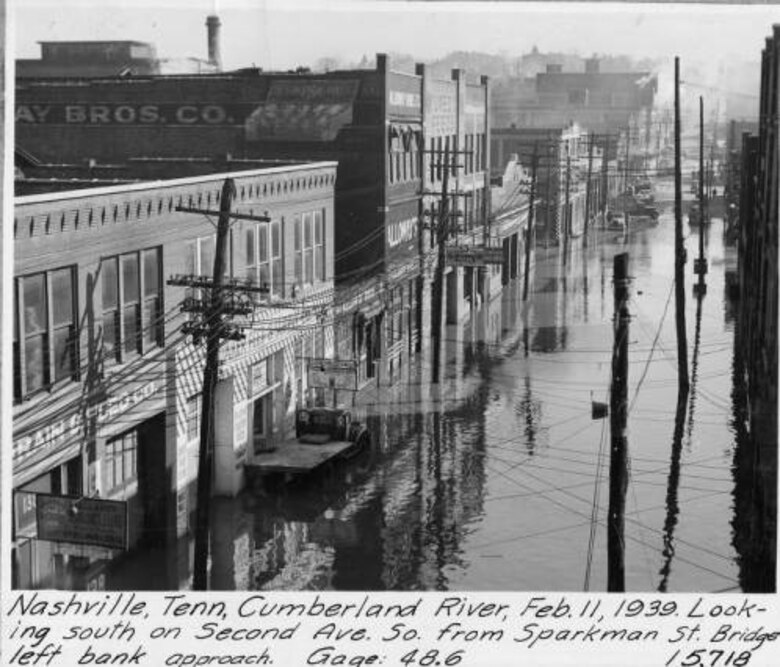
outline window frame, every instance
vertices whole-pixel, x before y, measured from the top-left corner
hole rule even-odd
[[[13,394],[15,403],[22,402],[37,394],[48,391],[80,379],[80,355],[78,313],[78,266],[73,264],[15,277],[14,281],[13,366]],[[43,303],[41,308],[44,321],[41,326],[32,333],[28,334],[24,282],[38,277],[42,278],[42,289]],[[54,276],[65,272],[69,274],[71,299],[70,308],[70,321],[55,323],[54,288]],[[41,352],[41,381],[34,387],[30,389],[28,355],[28,342],[36,338],[40,339],[39,348]],[[57,333],[67,328],[66,347],[69,351],[71,372],[60,376],[57,361]]]
[[[145,354],[153,349],[162,347],[164,342],[164,329],[163,314],[164,292],[162,276],[162,246],[155,246],[101,258],[100,266],[101,282],[101,325],[103,333],[103,366],[107,368],[120,365]],[[105,304],[103,298],[107,292],[104,272],[109,263],[114,263],[116,280],[115,288],[116,304]],[[124,261],[135,258],[137,284],[134,299],[128,299]],[[156,293],[147,293],[147,262],[152,253],[156,260],[155,278],[157,285]],[[106,321],[113,318],[114,339],[112,347],[114,352],[105,352]],[[130,340],[127,335],[127,313],[132,307],[135,324],[134,345],[130,347]]]

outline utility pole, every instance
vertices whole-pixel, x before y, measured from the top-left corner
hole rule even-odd
[[[687,338],[685,318],[685,300],[684,277],[685,251],[682,230],[682,197],[681,152],[680,104],[679,93],[680,82],[679,77],[679,57],[675,57],[675,118],[674,122],[675,142],[675,274],[676,308],[676,323],[678,362],[678,382],[680,393],[688,394],[689,382],[687,358]]]
[[[449,195],[448,190],[449,186],[450,156],[449,148],[445,148],[444,159],[441,198],[438,219],[436,223],[436,236],[438,247],[438,259],[434,275],[432,324],[434,344],[432,360],[432,383],[439,383],[440,379],[441,350],[443,317],[442,311],[443,307],[444,275],[446,260],[446,243],[449,232]]]
[[[603,215],[605,216],[608,203],[609,187],[608,171],[609,153],[609,147],[610,139],[609,134],[606,134],[602,160],[602,196],[601,207]]]
[[[207,565],[209,549],[209,525],[211,478],[213,473],[215,392],[218,375],[220,338],[222,334],[222,296],[221,291],[226,262],[227,239],[229,231],[231,202],[235,192],[235,185],[233,179],[226,179],[223,185],[217,229],[215,257],[213,271],[213,288],[208,299],[209,303],[206,312],[207,337],[206,342],[206,362],[204,370],[203,381],[197,490],[196,525],[194,559],[193,590],[207,590]]]
[[[570,220],[569,210],[570,196],[570,163],[571,159],[567,150],[566,165],[565,200],[564,213],[564,223],[563,227],[564,241],[564,255],[563,259],[565,265],[567,262],[567,257]]]
[[[699,102],[700,137],[699,154],[699,244],[699,253],[698,258],[694,263],[694,273],[699,276],[698,283],[694,285],[694,293],[701,298],[704,294],[706,287],[704,283],[704,276],[707,272],[707,265],[704,256],[704,245],[705,225],[709,223],[709,214],[708,210],[706,188],[704,170],[705,165],[704,160],[704,120],[703,99],[700,95]]]
[[[584,226],[584,237],[583,242],[586,247],[588,243],[588,234],[590,213],[591,201],[591,186],[594,140],[593,133],[589,133],[588,163],[586,185],[585,215]]]
[[[628,252],[614,256],[613,263],[614,317],[614,342],[612,362],[612,378],[610,396],[610,422],[611,444],[609,502],[608,513],[608,592],[625,592],[624,529],[625,501],[627,486],[627,439],[626,434],[627,412],[629,315],[628,310]]]
[[[236,304],[234,290],[249,292],[267,292],[267,286],[256,287],[231,281],[225,286],[224,277],[227,261],[228,236],[231,218],[269,221],[268,217],[231,213],[231,206],[236,190],[234,180],[229,178],[224,181],[221,194],[219,212],[178,206],[176,211],[206,214],[218,214],[215,254],[212,277],[192,276],[176,276],[167,281],[169,285],[197,287],[208,291],[206,299],[186,298],[182,310],[203,314],[200,322],[187,322],[182,331],[187,335],[192,334],[196,344],[205,338],[206,350],[201,401],[201,414],[193,577],[193,590],[207,590],[208,561],[210,530],[210,503],[215,431],[215,395],[218,376],[220,339],[240,340],[245,336],[238,328],[225,322],[224,316],[249,314],[253,308],[247,304]],[[231,298],[226,302],[224,294],[231,291]]]
[[[527,301],[529,285],[530,268],[531,248],[534,220],[534,205],[536,185],[538,156],[537,151],[537,144],[534,142],[531,167],[531,182],[528,219],[525,249],[525,270],[523,296],[523,302]]]

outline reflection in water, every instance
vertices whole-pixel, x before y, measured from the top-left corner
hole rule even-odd
[[[687,393],[683,388],[679,389],[675,419],[675,426],[673,434],[670,469],[667,482],[666,503],[666,514],[663,531],[663,549],[664,563],[660,571],[662,577],[657,590],[663,593],[667,591],[668,580],[671,569],[671,564],[675,551],[673,537],[679,514],[678,494],[682,445],[686,413]]]
[[[659,592],[666,592],[674,553],[674,531],[678,520],[679,510],[678,496],[683,433],[686,416],[686,391],[678,388],[678,398],[675,419],[675,427],[673,435],[670,469],[667,483],[666,504],[666,515],[663,534],[664,550],[663,548],[664,562],[660,572],[662,578],[658,587]],[[694,348],[692,361],[690,389],[690,401],[688,409],[688,417],[687,442],[690,447],[693,432],[701,332],[703,292],[701,287],[697,297],[697,306],[695,320]],[[698,281],[700,286],[704,284],[701,274]]]
[[[374,440],[366,455],[299,483],[247,491],[239,501],[216,502],[212,581],[214,588],[285,590],[571,590],[579,588],[586,550],[572,547],[588,543],[591,498],[577,498],[591,484],[597,469],[596,451],[602,425],[591,421],[589,394],[605,377],[609,356],[605,335],[612,329],[609,266],[613,252],[625,250],[610,237],[601,245],[593,243],[587,253],[571,252],[565,271],[559,249],[538,252],[533,294],[524,305],[515,282],[506,287],[504,298],[484,304],[464,326],[448,325],[441,386],[431,388],[425,368],[406,384],[377,388],[369,400],[367,424]],[[747,435],[743,417],[732,419],[739,454],[734,456],[734,478],[694,483],[719,493],[704,505],[688,506],[688,492],[681,479],[686,435],[695,458],[711,460],[728,448],[724,426],[706,405],[725,387],[722,320],[713,325],[702,313],[698,302],[690,395],[668,396],[670,360],[657,355],[649,365],[641,410],[631,414],[637,453],[632,491],[645,525],[663,526],[663,536],[654,549],[655,565],[628,552],[625,583],[630,590],[649,585],[662,591],[703,586],[712,591],[724,582],[683,555],[680,545],[705,544],[728,560],[739,554],[740,585],[757,589],[767,584],[751,580],[751,569],[767,568],[768,559],[751,544],[761,526],[748,523],[756,514],[749,450],[738,443]],[[650,333],[647,339],[637,329],[634,363],[643,363],[663,310],[673,238],[670,225],[632,234],[629,243],[637,260],[636,280]],[[676,406],[670,464],[659,470],[645,461],[668,460],[668,418]],[[720,284],[714,278],[708,302],[719,299]],[[730,528],[729,504],[732,490],[736,513]],[[665,508],[658,503],[659,486],[665,489]],[[680,522],[699,512],[705,520]],[[607,555],[597,549],[593,555],[596,564]],[[704,362],[714,364],[713,372],[704,371]],[[419,370],[427,360],[411,361]],[[604,586],[597,578],[591,590]]]

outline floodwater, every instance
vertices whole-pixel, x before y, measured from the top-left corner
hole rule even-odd
[[[675,327],[673,214],[669,205],[656,227],[622,232],[592,232],[587,248],[579,238],[567,249],[539,249],[529,302],[522,303],[522,285],[508,285],[502,297],[482,306],[466,325],[447,327],[444,381],[432,388],[424,359],[412,366],[408,378],[392,387],[375,387],[358,399],[374,438],[370,451],[320,476],[280,488],[247,490],[239,499],[213,501],[211,588],[231,590],[606,590],[607,556],[606,520],[609,491],[609,419],[591,419],[592,401],[608,403],[613,337],[612,263],[615,254],[628,252],[630,265],[628,425],[629,473],[625,522],[626,590],[731,591],[741,590],[739,521],[735,499],[744,483],[735,465],[738,438],[732,402],[733,310],[725,295],[725,266],[735,262],[734,249],[724,247],[721,220],[714,220],[704,246],[709,265],[706,296],[698,303],[693,296],[693,257],[698,251],[698,240],[687,237],[686,310],[691,387],[683,421],[676,426],[677,372]]]

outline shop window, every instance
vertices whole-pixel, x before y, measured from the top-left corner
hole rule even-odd
[[[162,302],[162,288],[160,258],[160,249],[154,248],[103,259],[101,263],[102,318],[103,332],[103,365],[124,362],[154,347],[162,345],[163,329],[161,306]]]
[[[16,400],[20,400],[38,391],[49,388],[57,382],[78,379],[75,278],[75,267],[70,267],[17,278],[14,336],[14,391]]]
[[[137,480],[137,459],[138,441],[137,430],[132,430],[106,442],[104,452],[104,488],[107,495],[112,495]]]

